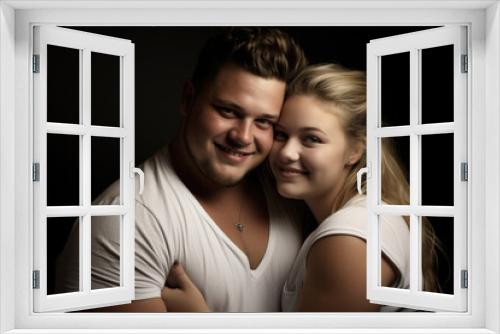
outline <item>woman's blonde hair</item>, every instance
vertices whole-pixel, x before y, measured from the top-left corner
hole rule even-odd
[[[344,131],[350,147],[361,149],[363,153],[358,161],[352,165],[333,206],[336,211],[344,206],[349,200],[357,194],[357,172],[366,165],[366,79],[365,72],[348,69],[336,64],[321,64],[308,66],[293,79],[287,88],[287,96],[302,95],[313,96],[324,102],[331,104],[336,107],[331,109],[339,119]],[[382,200],[388,204],[401,205],[409,203],[409,186],[403,169],[389,140],[382,140],[381,161]],[[425,291],[439,291],[440,287],[437,278],[437,251],[441,249],[440,244],[431,225],[426,219],[422,219],[422,266]],[[365,180],[361,188],[366,189]],[[408,217],[404,219],[408,222]]]

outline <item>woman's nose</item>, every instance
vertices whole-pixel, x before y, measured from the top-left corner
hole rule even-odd
[[[296,161],[299,159],[300,155],[299,147],[298,146],[293,139],[288,139],[283,145],[280,149],[278,153],[280,158],[285,162],[291,162]]]

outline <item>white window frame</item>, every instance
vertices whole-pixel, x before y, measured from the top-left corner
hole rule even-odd
[[[344,333],[500,333],[500,218],[500,133],[500,11],[498,1],[470,1],[450,0],[416,1],[412,0],[384,1],[373,0],[347,1],[283,1],[279,0],[257,1],[133,1],[35,1],[7,0],[0,2],[0,264],[0,333],[118,333],[126,327],[129,333],[146,333],[154,330],[140,329],[146,324],[165,333],[185,332],[220,333]],[[468,312],[464,314],[451,313],[369,314],[317,314],[160,314],[32,314],[31,267],[30,256],[32,249],[30,195],[32,191],[31,172],[32,109],[30,75],[31,33],[33,24],[82,25],[352,25],[422,25],[467,24],[471,27],[471,88],[469,95],[468,131],[472,139],[468,141],[470,181],[467,195],[471,200],[468,205],[469,235],[468,246],[470,263]]]
[[[34,31],[34,52],[39,58],[39,71],[33,75],[34,108],[33,115],[34,145],[33,143],[34,161],[39,167],[39,180],[33,184],[34,203],[33,239],[33,269],[39,272],[39,288],[35,289],[33,305],[35,312],[56,311],[72,311],[102,306],[130,303],[134,298],[135,215],[134,160],[135,151],[134,102],[134,45],[128,40],[110,37],[58,27],[46,26],[35,26]],[[78,220],[79,238],[79,291],[47,295],[47,224],[50,217],[74,217]],[[79,124],[50,122],[47,119],[47,112],[48,44],[78,50],[79,64]],[[79,136],[79,203],[71,206],[47,206],[47,138],[49,134],[68,135]],[[91,290],[91,240],[92,216],[113,216],[118,217],[120,236],[119,256],[120,260],[120,286]],[[119,125],[115,127],[92,125],[90,104],[91,98],[91,69],[93,52],[111,55],[119,60],[119,73],[116,79],[119,85]],[[92,175],[91,164],[92,138],[104,138],[112,138],[119,141],[118,162],[120,203],[116,205],[91,205],[91,185]]]
[[[445,310],[462,312],[467,310],[467,289],[461,286],[461,271],[467,269],[467,181],[461,179],[460,171],[461,163],[467,163],[467,85],[469,72],[463,70],[463,55],[467,55],[467,26],[453,25],[372,40],[367,47],[367,176],[367,194],[369,230],[367,241],[367,296],[372,302],[433,311],[441,311]],[[422,260],[422,232],[421,217],[451,217],[453,222],[453,265],[451,272],[454,291],[450,294],[432,293],[423,291]],[[453,108],[453,118],[451,122],[422,124],[422,50],[452,44]],[[451,134],[453,139],[453,205],[422,205],[422,142],[423,135]],[[409,252],[409,289],[402,289],[380,286],[381,270],[381,226],[384,215],[408,216],[410,229]],[[382,56],[409,53],[409,124],[388,126],[381,125],[382,115],[381,79],[383,75]],[[381,158],[382,152],[381,141],[385,138],[397,138],[403,136],[409,139],[409,202],[404,205],[389,205],[382,202]]]

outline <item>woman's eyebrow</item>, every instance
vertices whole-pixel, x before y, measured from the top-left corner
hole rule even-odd
[[[326,132],[319,128],[313,127],[303,127],[299,129],[304,132],[311,131],[315,131],[320,132],[326,135]]]
[[[268,119],[273,121],[277,121],[279,117],[271,114],[264,114],[257,117],[259,118],[263,118]]]

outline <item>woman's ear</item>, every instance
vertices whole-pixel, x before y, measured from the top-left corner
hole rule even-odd
[[[365,145],[362,143],[358,142],[357,144],[351,146],[351,148],[346,160],[346,165],[349,166],[355,165],[361,158],[363,156],[365,149]]]
[[[182,117],[183,116],[188,116],[190,113],[193,106],[194,100],[194,88],[193,84],[190,80],[186,80],[188,81],[185,81],[182,89],[181,100],[180,109]]]

